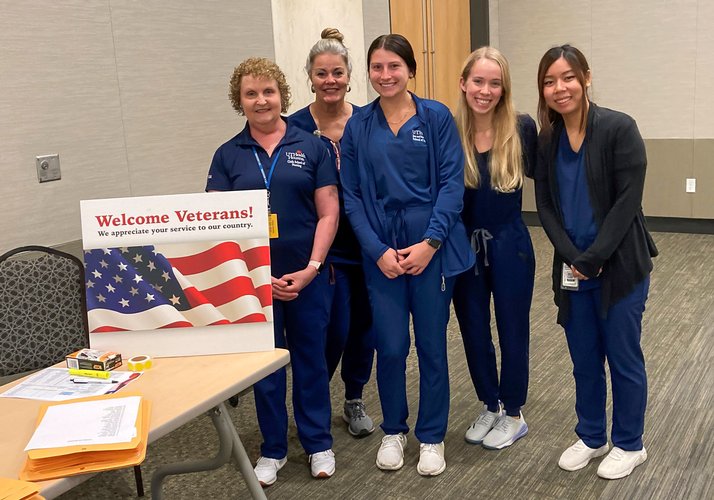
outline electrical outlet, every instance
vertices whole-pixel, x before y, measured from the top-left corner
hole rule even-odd
[[[61,173],[60,168],[59,157],[58,153],[53,155],[36,156],[36,165],[38,180],[40,183],[57,180],[61,180]]]
[[[686,185],[685,189],[686,193],[695,193],[696,191],[696,179],[694,178],[687,178],[686,181]]]

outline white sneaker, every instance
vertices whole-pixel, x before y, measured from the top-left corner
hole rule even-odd
[[[483,447],[489,449],[502,449],[513,444],[517,440],[524,436],[528,433],[528,427],[521,412],[519,420],[507,415],[500,417],[494,427],[484,438],[482,442]]]
[[[575,471],[583,468],[589,463],[591,459],[599,457],[606,454],[608,452],[609,448],[607,443],[598,448],[589,448],[582,440],[578,440],[575,444],[566,449],[561,455],[558,464],[561,469],[568,471]]]
[[[444,455],[444,443],[443,442],[436,444],[426,444],[422,443],[420,446],[420,458],[417,467],[418,473],[423,476],[435,476],[440,474],[445,470],[446,466]]]
[[[476,419],[467,430],[465,434],[465,439],[468,443],[475,444],[481,444],[484,438],[496,424],[499,418],[504,414],[499,404],[499,410],[497,413],[488,411],[488,408],[485,404],[483,409]]]
[[[392,435],[386,435],[382,438],[382,442],[377,454],[376,464],[379,469],[386,470],[398,470],[403,466],[404,460],[404,449],[407,443],[407,437],[402,433]]]
[[[314,478],[329,478],[334,474],[336,467],[334,452],[330,449],[309,455],[308,460],[311,467],[311,473]]]
[[[644,447],[640,450],[632,451],[625,451],[618,447],[613,447],[609,454],[607,455],[598,468],[597,475],[602,478],[609,479],[617,479],[625,477],[631,474],[635,467],[645,462],[647,458],[647,453]]]
[[[287,463],[287,457],[280,459],[275,459],[260,456],[254,469],[255,474],[260,484],[264,487],[269,486],[275,483],[277,479],[277,472]]]

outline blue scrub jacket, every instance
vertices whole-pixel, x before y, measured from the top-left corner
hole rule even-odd
[[[412,98],[416,106],[417,118],[428,132],[428,148],[433,210],[428,227],[423,237],[442,241],[442,274],[446,277],[454,276],[472,267],[475,261],[460,215],[463,206],[464,176],[463,172],[464,156],[457,129],[451,113],[446,106],[436,101],[419,98],[412,93]],[[379,98],[363,108],[360,114],[351,118],[347,124],[342,140],[342,163],[340,172],[344,194],[346,212],[365,255],[376,262],[389,247],[385,242],[389,241],[384,206],[376,195],[376,181],[374,170],[379,165],[370,165],[366,154],[359,154],[371,147],[369,140],[369,131],[377,118],[376,108],[379,104]]]

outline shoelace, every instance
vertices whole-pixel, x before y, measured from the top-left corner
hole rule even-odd
[[[260,457],[256,465],[256,468],[261,469],[270,469],[277,468],[278,460],[265,457]]]
[[[351,414],[351,418],[358,420],[360,420],[366,417],[365,405],[362,401],[358,401],[353,403],[349,403],[350,407]]]
[[[508,431],[510,424],[510,419],[506,416],[504,416],[499,418],[497,423],[494,427],[494,429],[498,430],[498,431],[506,433]]]
[[[326,451],[318,452],[316,453],[311,455],[310,458],[311,462],[318,462],[322,460],[326,459],[330,457],[334,457],[334,453],[330,450],[324,450]]]
[[[489,412],[482,412],[477,418],[476,422],[473,424],[475,425],[479,423],[483,423],[485,424],[489,423],[488,421],[493,418],[493,414]]]
[[[608,455],[608,459],[620,460],[624,458],[625,454],[624,450],[617,448],[613,448],[613,449]]]
[[[438,454],[437,445],[438,444],[422,444],[420,450],[421,452],[436,453]]]
[[[403,446],[399,435],[387,435],[382,440],[382,448],[396,447],[403,448]]]

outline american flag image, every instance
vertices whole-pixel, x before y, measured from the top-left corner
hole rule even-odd
[[[85,276],[89,329],[91,333],[143,330],[272,321],[272,305],[269,239],[188,243],[84,250]]]

